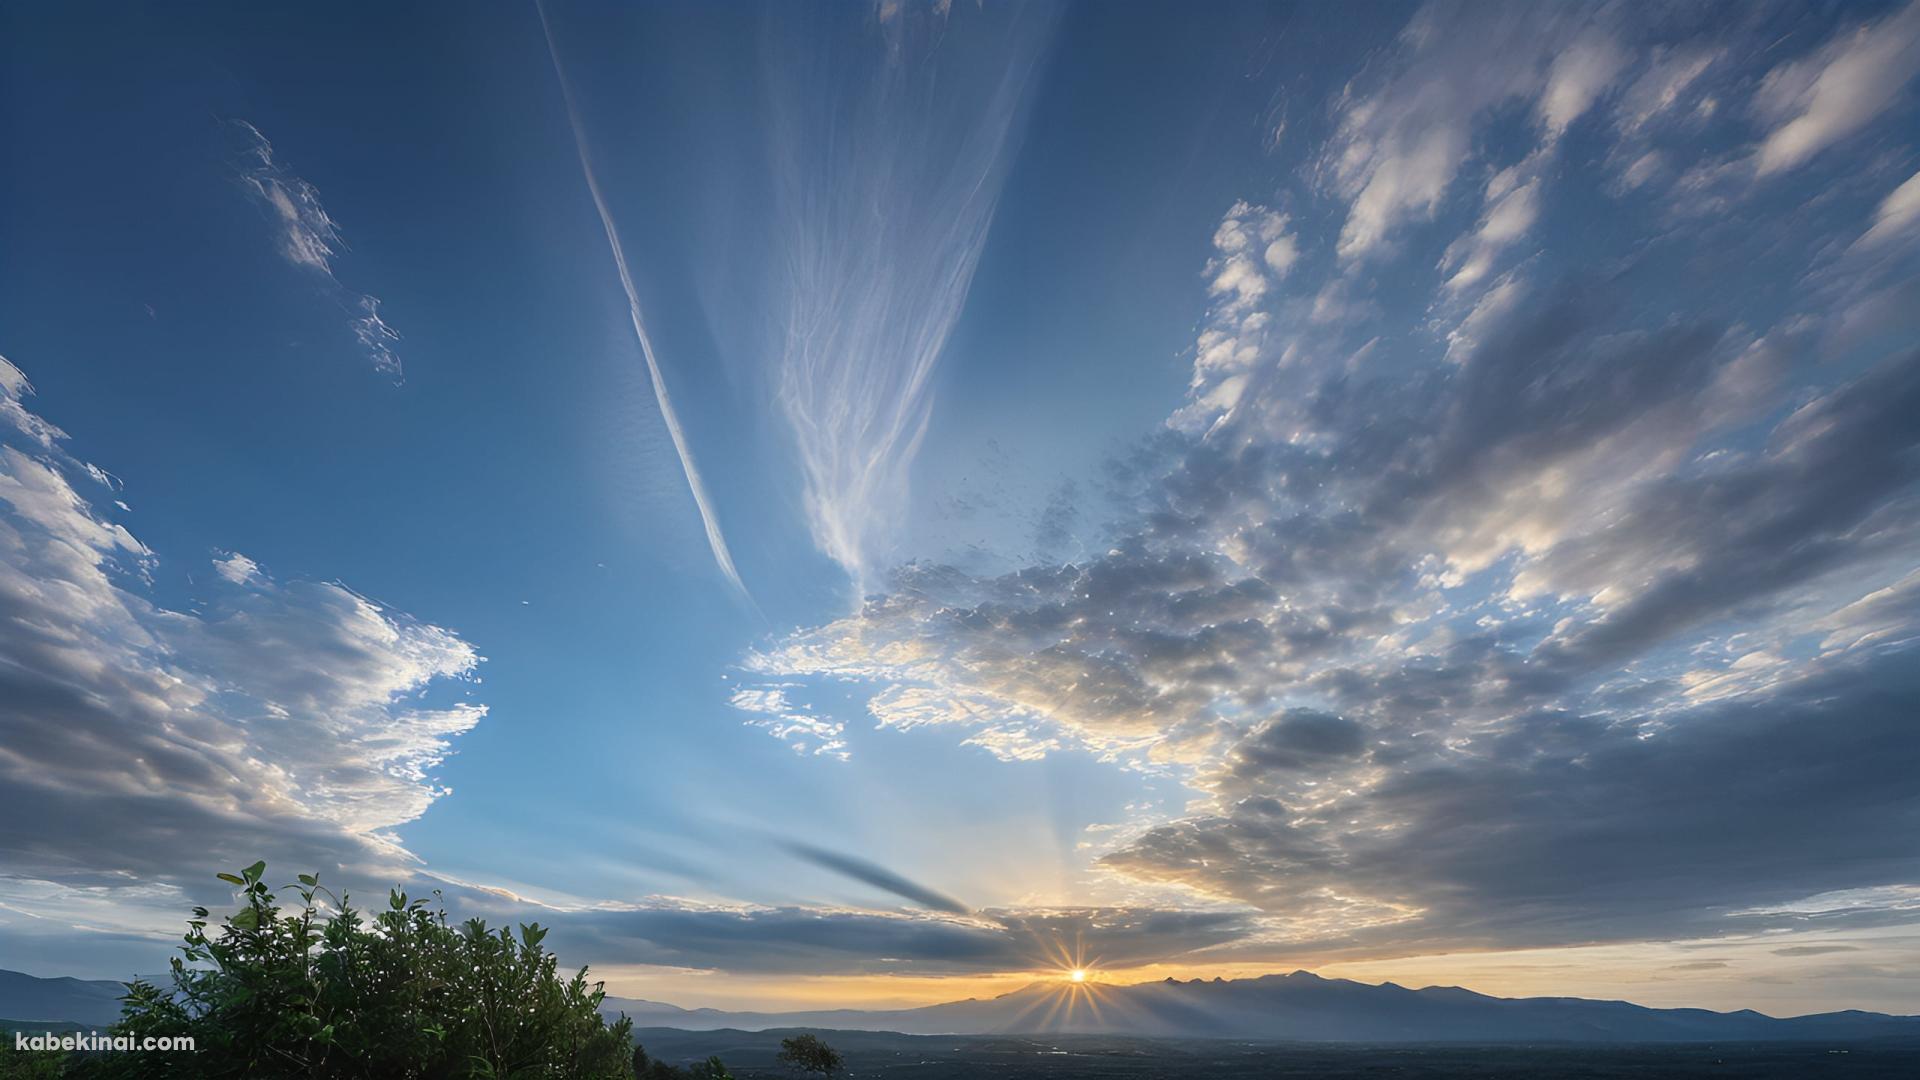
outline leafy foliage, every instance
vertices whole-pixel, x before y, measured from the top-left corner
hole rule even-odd
[[[0,1029],[0,1080],[53,1080],[63,1075],[67,1055],[60,1051],[38,1050],[16,1050],[11,1035]]]
[[[633,1077],[636,1054],[628,1019],[608,1024],[598,1011],[604,991],[581,970],[563,978],[555,957],[540,946],[547,931],[536,924],[495,931],[476,918],[454,929],[439,906],[392,891],[385,910],[370,918],[304,874],[291,886],[300,904],[283,909],[263,878],[266,865],[259,863],[220,878],[240,888],[243,906],[210,932],[208,910],[196,908],[167,990],[141,980],[131,984],[114,1035],[192,1037],[195,1052],[127,1052],[95,1060],[88,1073],[116,1077],[472,1077],[600,1079]]]
[[[845,1067],[841,1054],[815,1035],[802,1034],[781,1040],[781,1049],[776,1059],[787,1067],[822,1076],[830,1076]]]

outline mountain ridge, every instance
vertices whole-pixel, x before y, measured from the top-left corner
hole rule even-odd
[[[44,978],[0,968],[0,1016],[16,1022],[64,1022],[104,1026],[120,1016],[120,998],[126,991],[125,983],[109,980],[85,980],[69,977]]]
[[[1920,1036],[1920,1017],[1847,1010],[1781,1018],[1746,1009],[1726,1013],[1694,1008],[1657,1009],[1625,1001],[1562,997],[1500,998],[1455,986],[1404,987],[1394,983],[1370,984],[1297,971],[1236,980],[1168,980],[1121,986],[1035,983],[995,997],[892,1010],[839,1009],[781,1012],[687,1009],[631,999],[608,998],[602,1008],[610,1015],[628,1014],[639,1027],[670,1027],[688,1030],[814,1028],[924,1034],[1091,1034],[1329,1042],[1639,1042],[1782,1041]]]

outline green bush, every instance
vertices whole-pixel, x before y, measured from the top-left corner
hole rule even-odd
[[[74,1071],[103,1076],[220,1078],[243,1076],[409,1078],[631,1078],[636,1055],[628,1019],[608,1024],[598,1012],[604,990],[587,979],[586,968],[562,978],[555,957],[540,947],[547,931],[536,925],[491,931],[479,919],[451,927],[443,910],[394,890],[385,909],[370,919],[307,875],[298,876],[299,905],[281,909],[258,862],[236,875],[219,875],[240,888],[244,905],[210,933],[207,909],[197,907],[172,971],[171,990],[138,980],[131,985],[114,1035],[192,1037],[194,1052],[126,1052],[90,1059]]]

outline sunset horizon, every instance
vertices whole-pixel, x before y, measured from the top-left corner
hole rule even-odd
[[[733,1077],[693,1041],[651,1065],[632,1032],[707,1022],[609,1000],[753,1015],[978,1005],[1036,984],[1060,1006],[947,1009],[896,1035],[1033,1031],[1146,1039],[1769,1041],[1920,1039],[1920,399],[1920,0],[1755,4],[858,2],[535,1],[481,5],[21,5],[0,16],[9,163],[0,175],[0,1017],[211,1039],[315,1077],[371,1061],[421,1077],[540,1059],[549,1076]],[[452,1019],[465,1000],[543,1002],[525,1053],[485,1041],[508,1022]],[[730,1068],[838,1070],[823,1048],[764,1044]],[[873,1040],[842,1063],[856,1074],[921,1051]],[[287,1000],[244,1022],[225,1011],[288,979]],[[385,1030],[440,1033],[395,1050]]]

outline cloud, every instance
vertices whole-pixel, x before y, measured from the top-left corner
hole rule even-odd
[[[214,572],[229,583],[243,586],[261,574],[258,564],[244,555],[237,553],[228,553],[213,560]]]
[[[1116,889],[1168,889],[1258,908],[1267,928],[1245,950],[1402,955],[1413,950],[1613,942],[1797,925],[1797,919],[1884,920],[1911,909],[1881,896],[1920,874],[1902,840],[1914,801],[1898,779],[1917,764],[1898,728],[1920,690],[1909,674],[1920,635],[1911,568],[1920,559],[1920,358],[1897,335],[1855,336],[1846,366],[1820,366],[1866,289],[1840,260],[1846,237],[1905,228],[1904,203],[1884,191],[1780,224],[1765,252],[1712,231],[1674,256],[1667,208],[1625,203],[1600,214],[1599,239],[1512,258],[1534,236],[1597,236],[1545,197],[1555,153],[1622,86],[1597,138],[1660,158],[1658,174],[1684,167],[1677,135],[1704,106],[1709,74],[1753,59],[1712,40],[1650,49],[1586,13],[1425,10],[1373,70],[1337,97],[1331,142],[1310,178],[1341,198],[1330,223],[1241,201],[1227,210],[1196,283],[1206,301],[1186,400],[1157,432],[1113,465],[1115,516],[1106,541],[1070,562],[1043,558],[993,575],[915,562],[898,568],[857,613],[788,636],[747,666],[797,696],[824,680],[863,684],[880,727],[949,728],[963,744],[1014,760],[1078,749],[1157,776],[1177,777],[1196,795],[1184,815],[1139,820],[1088,847]],[[1470,160],[1487,156],[1477,220],[1443,255],[1427,320],[1409,332],[1353,267],[1362,254],[1380,277],[1420,287],[1387,240],[1403,224],[1436,212]],[[1315,238],[1335,236],[1335,278],[1303,279]],[[1794,282],[1768,312],[1748,302],[1771,283]],[[1494,134],[1524,104],[1525,130],[1503,145]],[[1668,292],[1671,273],[1716,272]]]
[[[1260,775],[1272,770],[1298,770],[1322,768],[1337,759],[1358,758],[1366,747],[1366,733],[1363,726],[1349,719],[1332,714],[1295,708],[1256,728],[1236,745],[1228,754],[1229,769],[1242,776]]]
[[[1770,699],[1685,711],[1651,729],[1634,718],[1548,714],[1518,717],[1470,739],[1425,742],[1408,733],[1403,753],[1349,773],[1341,791],[1314,799],[1296,812],[1250,798],[1222,813],[1162,826],[1105,859],[1107,865],[1153,880],[1182,883],[1284,916],[1317,914],[1327,892],[1405,913],[1390,933],[1423,946],[1497,944],[1506,947],[1629,939],[1681,932],[1711,933],[1744,905],[1806,894],[1826,886],[1858,887],[1911,878],[1920,868],[1902,837],[1914,807],[1901,778],[1920,762],[1920,749],[1896,733],[1920,697],[1911,653],[1895,652],[1805,679]]]
[[[1713,46],[1667,46],[1656,48],[1644,71],[1620,96],[1616,111],[1618,124],[1627,133],[1637,132],[1674,108],[1712,66],[1723,58],[1724,50]]]
[[[891,893],[928,909],[956,915],[966,915],[971,910],[959,902],[918,884],[882,867],[862,859],[795,841],[784,845],[789,851],[803,859],[853,879]]]
[[[1783,64],[1769,73],[1754,99],[1759,115],[1773,125],[1758,150],[1756,168],[1760,177],[1797,167],[1864,126],[1889,105],[1920,68],[1920,4],[1912,4],[1884,18],[1838,36],[1809,57]]]
[[[66,927],[110,913],[122,930],[174,924],[181,904],[225,895],[210,875],[263,855],[309,868],[377,877],[407,873],[415,861],[391,833],[445,793],[431,778],[454,739],[484,717],[485,707],[462,701],[431,703],[422,692],[469,676],[482,658],[456,634],[381,606],[336,583],[274,580],[245,555],[227,554],[215,561],[214,588],[203,609],[177,612],[150,601],[145,582],[162,564],[132,533],[96,508],[82,486],[96,473],[38,439],[47,428],[23,405],[24,380],[2,390],[17,437],[0,448],[0,815],[0,890],[40,897],[40,914]]]
[[[767,730],[777,738],[791,743],[796,752],[827,756],[847,761],[849,754],[844,737],[844,723],[812,714],[807,708],[788,701],[783,689],[776,688],[744,688],[735,692],[729,703],[735,708],[755,715],[745,723]]]
[[[241,186],[266,209],[272,221],[280,251],[289,262],[316,275],[348,312],[354,337],[375,369],[400,381],[403,367],[390,345],[400,337],[378,315],[380,301],[373,296],[351,292],[338,282],[333,263],[343,244],[338,227],[321,202],[318,191],[310,183],[286,170],[276,159],[272,145],[251,123],[234,119],[225,125],[240,143],[236,152]]]
[[[1416,12],[1377,78],[1368,78],[1366,90],[1351,85],[1334,104],[1337,129],[1320,156],[1317,173],[1348,206],[1336,249],[1343,259],[1355,260],[1383,249],[1392,233],[1404,223],[1432,218],[1473,149],[1472,130],[1488,111],[1520,98],[1533,103],[1543,145],[1552,145],[1608,89],[1627,62],[1627,54],[1592,10],[1565,7],[1515,6],[1481,8],[1432,2]]]
[[[644,358],[655,398],[701,520],[715,564],[733,589],[751,605],[752,600],[736,568],[711,499],[695,461],[681,421],[669,395],[664,376],[644,320],[638,294],[632,278],[620,236],[597,179],[587,138],[579,116],[572,85],[566,76],[543,3],[536,3],[548,52],[564,100],[569,126],[581,171],[604,232],[627,304],[630,321]],[[377,323],[377,312],[368,312]]]
[[[1207,291],[1213,302],[1196,345],[1189,404],[1168,422],[1177,429],[1190,432],[1202,431],[1232,412],[1248,385],[1249,373],[1259,355],[1272,316],[1258,306],[1260,301],[1277,291],[1299,257],[1298,241],[1291,231],[1289,215],[1241,200],[1230,207],[1213,237],[1214,256],[1206,266]]]
[[[644,964],[725,972],[816,976],[862,974],[935,976],[1058,969],[1063,953],[1098,957],[1101,967],[1118,970],[1203,956],[1206,950],[1243,940],[1261,931],[1245,912],[1106,908],[991,910],[966,918],[943,914],[900,914],[797,907],[707,907],[662,903],[616,909],[586,909],[538,913],[542,924],[553,926],[553,946],[567,956],[593,957],[597,964]],[[519,918],[531,913],[523,908],[500,905],[496,917]]]
[[[1858,248],[1873,249],[1900,243],[1911,244],[1920,237],[1920,173],[1916,173],[1887,195],[1876,210],[1872,224],[1856,243]]]
[[[1523,238],[1539,218],[1543,179],[1536,174],[1528,176],[1522,183],[1517,177],[1519,165],[1496,174],[1488,184],[1485,212],[1473,232],[1455,241],[1444,256],[1442,265],[1453,271],[1446,284],[1451,290],[1476,284],[1489,276],[1496,258],[1503,249]]]
[[[1565,132],[1571,123],[1587,112],[1599,95],[1608,88],[1627,62],[1625,51],[1604,32],[1590,30],[1553,60],[1545,87],[1538,104],[1540,122],[1547,138],[1556,139]]]
[[[52,450],[59,441],[66,438],[66,433],[29,410],[24,404],[25,398],[33,394],[33,387],[24,372],[0,355],[0,423],[37,444],[43,450]]]
[[[858,53],[830,56],[813,51],[818,35],[797,27],[772,27],[768,64],[776,186],[772,235],[780,255],[765,260],[768,302],[774,313],[774,398],[789,427],[801,470],[803,504],[815,545],[847,571],[863,594],[908,505],[909,472],[930,419],[937,365],[961,313],[992,222],[1004,176],[1017,148],[1027,92],[1051,29],[1051,14],[1035,9],[963,12],[951,20],[917,9],[866,31]]]

